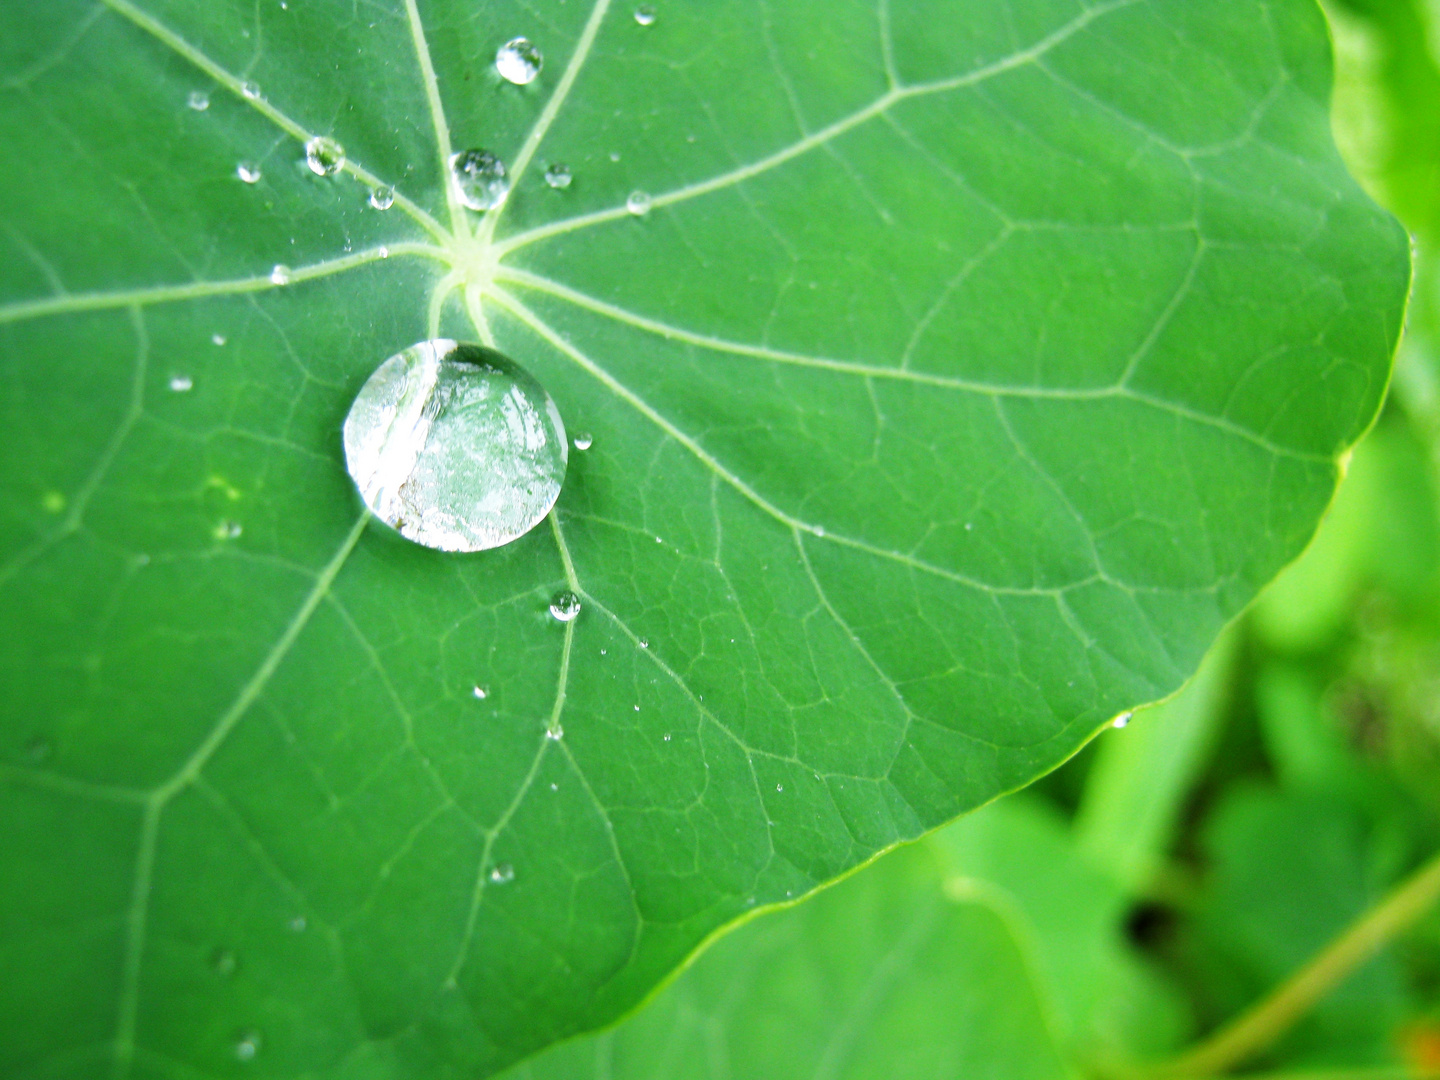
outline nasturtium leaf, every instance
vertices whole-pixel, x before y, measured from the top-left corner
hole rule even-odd
[[[725,923],[806,890],[1057,765],[1115,714],[1176,689],[1221,627],[1306,543],[1332,491],[1340,458],[1378,408],[1408,281],[1405,236],[1344,173],[1329,136],[1326,28],[1311,0],[659,2],[650,21],[623,5],[425,0],[51,0],[0,5],[0,132],[11,161],[0,206],[1,679],[5,688],[0,1072],[16,1076],[476,1076],[624,1013]],[[421,549],[366,521],[342,460],[340,429],[351,400],[378,362],[436,336],[493,344],[542,380],[572,431],[588,431],[551,520],[512,545],[468,557]],[[478,216],[459,205],[447,162],[471,148],[502,160],[511,189],[503,208]],[[544,53],[540,76],[520,87],[494,72],[496,49],[520,35]],[[317,176],[304,145],[323,136],[344,150],[341,172]],[[567,588],[583,609],[563,624],[546,609]]]

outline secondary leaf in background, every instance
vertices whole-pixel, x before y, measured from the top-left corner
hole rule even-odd
[[[1202,6],[1183,0],[659,5],[649,26],[604,1],[534,9],[494,1],[57,1],[0,7],[0,135],[17,159],[0,212],[0,436],[5,464],[0,526],[2,828],[26,839],[4,850],[0,923],[22,929],[0,963],[0,1068],[12,1075],[478,1075],[626,1011],[716,929],[756,907],[796,897],[883,849],[1046,772],[1118,712],[1176,689],[1225,622],[1305,543],[1334,485],[1337,457],[1369,423],[1382,391],[1405,290],[1405,238],[1349,181],[1330,142],[1325,27],[1306,0]],[[435,332],[494,341],[539,376],[593,448],[577,455],[551,527],[474,559],[417,549],[366,525],[340,460],[339,424],[375,364]],[[450,148],[488,148],[510,164],[511,200],[474,229],[443,180]],[[519,88],[492,75],[495,49],[521,32],[546,53],[541,77]],[[321,179],[301,159],[313,133],[344,144],[345,171]],[[560,627],[545,609],[563,587],[582,595],[580,618]],[[563,161],[574,183],[554,190],[541,173]]]

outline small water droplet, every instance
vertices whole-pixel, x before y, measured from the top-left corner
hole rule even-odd
[[[638,703],[633,706],[634,711],[637,712],[641,711],[641,707]]]
[[[344,167],[346,156],[343,147],[333,139],[323,136],[315,136],[305,143],[306,163],[310,170],[318,176],[327,177],[335,175]]]
[[[258,164],[246,161],[242,161],[237,165],[236,174],[245,184],[256,184],[262,179],[262,170]]]
[[[563,623],[567,623],[575,619],[581,611],[581,600],[573,591],[565,590],[556,594],[549,606],[549,611],[552,617]]]
[[[656,20],[656,13],[654,8],[649,5],[641,5],[634,10],[634,18],[637,24],[641,26],[651,26]]]
[[[498,49],[495,58],[495,67],[502,78],[515,85],[525,85],[531,82],[538,76],[543,64],[543,54],[531,41],[523,37],[517,37],[507,42]]]
[[[626,202],[626,211],[634,216],[643,217],[649,213],[652,205],[651,196],[646,192],[637,190],[631,193]]]
[[[665,733],[663,737],[663,741],[668,742],[672,741],[672,735],[669,733]]]
[[[390,209],[394,205],[395,195],[395,188],[388,186],[381,186],[372,190],[369,197],[369,205],[376,210],[383,211]]]
[[[292,279],[292,272],[289,267],[282,264],[277,264],[273,267],[269,276],[272,283],[278,286],[283,286],[289,284]]]
[[[208,109],[210,105],[210,98],[208,93],[196,90],[190,93],[187,100],[188,107],[193,110],[198,111],[204,111]]]
[[[777,792],[783,792],[784,790],[783,784],[777,782],[776,789]]]
[[[563,738],[564,732],[563,725],[557,722],[547,727],[546,732],[546,737],[554,741],[558,741]]]
[[[1123,712],[1112,721],[1112,727],[1119,729],[1125,728],[1130,722],[1133,717],[1133,712]]]
[[[471,149],[455,153],[450,159],[450,166],[460,201],[471,210],[484,211],[494,209],[503,204],[509,192],[510,184],[504,163],[492,153],[482,149]]]
[[[233,951],[223,948],[216,948],[212,953],[210,959],[211,968],[218,974],[227,977],[233,974],[237,967],[237,960]]]
[[[568,457],[568,441],[556,406],[539,382],[503,354],[481,346],[440,339],[417,344],[380,364],[357,396],[343,427],[346,464],[367,505],[380,519],[414,542],[445,551],[480,551],[504,545],[526,534],[547,515],[559,495]]]
[[[600,648],[600,655],[604,656],[608,654],[608,650],[604,648]]]
[[[304,932],[308,926],[308,921],[305,915],[297,915],[289,921],[288,926],[289,930],[296,933]]]
[[[508,863],[501,863],[496,865],[490,870],[489,877],[490,881],[496,884],[506,884],[514,880],[515,874],[514,868]]]
[[[390,258],[390,251],[387,245],[382,245],[377,249],[377,253],[382,260]]]
[[[40,764],[49,760],[53,753],[53,745],[47,737],[37,735],[29,740],[25,748],[25,756],[32,764]]]
[[[474,685],[472,692],[475,699],[482,700],[488,698],[490,692],[487,687],[479,685]]]
[[[649,649],[649,642],[647,638],[640,638],[639,641],[639,646],[643,649]]]
[[[218,333],[211,336],[212,343],[218,347],[223,346],[227,343],[227,338],[223,335]]]
[[[181,375],[177,375],[170,378],[168,385],[170,390],[178,393],[189,392],[193,387],[193,381],[189,376]]]
[[[593,439],[590,433],[586,432],[581,432],[576,435],[573,441],[575,448],[580,451],[585,451],[591,448],[593,444]]]
[[[608,156],[610,161],[613,163],[618,163],[621,159],[621,154],[617,151],[611,151]]]
[[[261,1046],[261,1037],[258,1031],[248,1030],[238,1035],[234,1048],[234,1053],[238,1060],[245,1062],[253,1060],[256,1056]]]
[[[249,100],[258,100],[261,96],[261,90],[258,84],[252,81],[247,80],[240,83],[240,89],[243,97]]]
[[[243,528],[240,523],[232,521],[222,521],[216,527],[213,534],[217,540],[239,539],[243,532]]]
[[[544,179],[547,185],[553,189],[562,190],[568,188],[573,180],[573,174],[567,165],[559,163],[553,163],[546,168],[544,175]]]

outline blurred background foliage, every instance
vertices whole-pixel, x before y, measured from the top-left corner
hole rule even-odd
[[[716,944],[647,1007],[614,1030],[554,1048],[510,1077],[755,1077],[1096,1077],[1112,1080],[1170,1076],[1185,1047],[1214,1044],[1213,1032],[1255,1007],[1440,852],[1440,0],[1325,0],[1337,47],[1335,129],[1343,154],[1372,195],[1400,217],[1415,238],[1416,276],[1409,324],[1388,403],[1370,435],[1354,450],[1345,481],[1312,547],[1224,637],[1185,692],[1104,734],[1051,777],[865,869],[811,901],[743,926]],[[1217,1068],[1192,1070],[1350,1080],[1440,1077],[1440,914],[1432,903],[1440,878],[1432,868],[1420,915],[1307,1009]]]

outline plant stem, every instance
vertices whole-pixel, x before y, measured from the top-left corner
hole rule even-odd
[[[1440,900],[1440,855],[1435,856],[1360,917],[1307,964],[1273,992],[1192,1049],[1152,1072],[1157,1077],[1190,1077],[1222,1075],[1274,1042],[1328,993],[1395,936],[1409,927]]]

